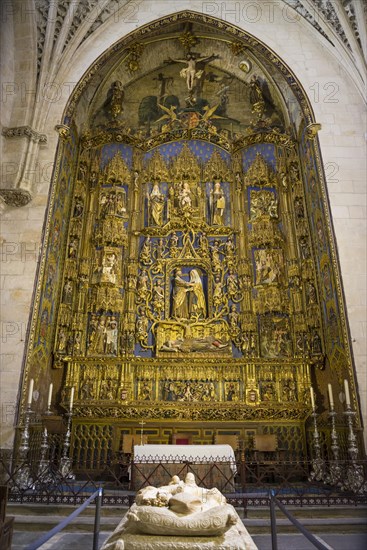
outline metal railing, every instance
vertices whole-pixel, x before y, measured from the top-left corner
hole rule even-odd
[[[275,506],[277,505],[279,508],[299,531],[319,550],[330,550],[330,546],[324,544],[320,538],[315,536],[309,531],[295,518],[289,513],[285,507],[275,496],[274,491],[270,491],[270,508],[271,528],[271,532],[272,550],[278,550],[277,540],[276,517]]]
[[[92,494],[87,500],[66,518],[57,525],[34,542],[28,545],[24,550],[36,550],[45,543],[52,538],[68,525],[72,521],[93,501],[96,499],[95,518],[93,536],[93,543],[92,550],[98,550],[98,544],[100,525],[100,517],[103,494],[103,489],[100,488]]]
[[[237,456],[236,473],[231,469],[233,463],[221,464],[214,459],[205,463],[195,460],[170,463],[162,458],[152,459],[151,464],[134,463],[129,457],[117,455],[112,457],[109,462],[101,463],[98,470],[82,468],[82,464],[71,463],[75,476],[70,478],[69,472],[60,470],[54,463],[48,461],[47,468],[39,468],[39,464],[0,454],[0,484],[9,486],[9,502],[16,503],[60,504],[79,505],[102,485],[104,489],[104,505],[130,506],[136,490],[146,485],[165,485],[174,474],[183,478],[189,471],[195,474],[198,485],[207,488],[217,487],[224,493],[231,504],[247,508],[253,506],[269,506],[268,495],[269,489],[274,489],[276,495],[283,504],[299,506],[309,505],[313,506],[348,505],[367,504],[366,461],[357,461],[355,465],[363,474],[357,478],[358,483],[354,486],[354,490],[344,490],[345,472],[350,472],[348,461],[338,461],[338,469],[333,468],[333,480],[319,480],[311,475],[314,465],[312,461],[280,461],[268,463],[259,461],[249,461]],[[335,464],[325,461],[325,468],[327,472]],[[25,472],[30,476],[19,475]]]

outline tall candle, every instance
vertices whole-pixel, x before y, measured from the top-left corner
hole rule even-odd
[[[28,395],[27,405],[31,405],[32,400],[33,396],[34,379],[32,378],[30,381]]]
[[[312,408],[314,412],[315,410],[315,400],[313,387],[311,386],[310,388],[311,402]]]
[[[70,399],[69,406],[70,410],[72,410],[74,397],[74,387],[71,388]]]
[[[330,406],[331,409],[334,409],[334,402],[333,398],[332,387],[330,383],[328,385],[328,390]]]
[[[53,385],[54,384],[50,383],[48,395],[47,408],[48,409],[50,409],[52,397]]]
[[[345,391],[346,405],[349,406],[351,405],[350,396],[348,381],[347,379],[344,379],[344,387]]]

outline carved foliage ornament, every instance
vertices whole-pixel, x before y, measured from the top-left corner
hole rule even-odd
[[[31,201],[32,197],[28,191],[20,189],[0,189],[0,196],[4,201],[6,205],[13,207],[21,207],[27,205]]]
[[[34,142],[38,142],[43,144],[47,143],[47,135],[40,133],[33,129],[29,126],[19,126],[21,127],[5,128],[5,126],[2,130],[2,135],[7,138],[26,137]]]

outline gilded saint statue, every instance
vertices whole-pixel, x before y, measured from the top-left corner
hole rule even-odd
[[[210,194],[211,205],[212,221],[211,219],[213,225],[224,225],[224,214],[226,205],[226,201],[224,192],[221,186],[220,181],[216,181],[212,190]]]
[[[180,209],[183,211],[191,209],[192,204],[191,189],[189,183],[186,181],[181,183],[181,185],[179,190],[178,199]]]
[[[105,350],[106,354],[116,355],[117,353],[118,330],[118,326],[116,318],[113,316],[107,318],[107,324],[105,332]]]
[[[199,274],[197,270],[193,269],[190,273],[190,283],[192,286],[192,292],[189,297],[189,311],[190,315],[198,315],[206,318],[206,305],[205,296],[201,279]]]
[[[264,97],[262,92],[261,83],[259,79],[256,75],[253,75],[251,79],[249,84],[250,90],[250,102],[252,106],[252,112],[257,114],[258,120],[263,116],[265,109],[265,104]]]
[[[163,226],[163,215],[165,203],[165,196],[161,192],[160,187],[158,182],[154,182],[151,192],[147,194],[148,202],[148,207],[150,219],[150,223],[152,223],[157,226]]]
[[[117,256],[113,251],[104,255],[102,261],[102,266],[101,270],[102,274],[101,281],[104,282],[109,282],[114,284],[116,283],[116,279],[118,267],[118,260]]]
[[[151,241],[150,236],[146,237],[141,249],[139,258],[141,263],[146,266],[153,264],[152,263],[152,254]]]
[[[106,329],[106,321],[102,315],[98,320],[94,319],[92,320],[96,323],[90,327],[90,334],[89,338],[88,351],[90,355],[95,354],[103,354],[105,351]]]
[[[153,289],[153,295],[152,304],[154,308],[154,310],[160,315],[161,311],[163,311],[164,307],[165,300],[164,299],[164,288],[162,287],[162,283],[160,279],[158,279],[155,283]]]
[[[113,119],[117,119],[117,118],[123,111],[123,107],[122,105],[124,97],[124,90],[121,81],[115,81],[111,86],[108,92],[107,97],[107,101],[109,101],[109,110],[111,114]]]
[[[189,281],[187,281],[183,278],[182,269],[176,268],[173,284],[173,293],[172,316],[181,319],[187,319],[194,316],[206,317],[206,301],[201,278],[197,269],[191,269]]]
[[[220,273],[221,269],[221,263],[222,265],[220,254],[220,242],[219,240],[215,240],[210,247],[211,261],[212,265],[212,269],[214,273]]]
[[[187,294],[187,292],[191,291],[191,284],[182,278],[182,271],[178,268],[175,272],[174,280],[173,295],[173,304],[172,311],[173,317],[180,318],[188,318],[189,316]]]

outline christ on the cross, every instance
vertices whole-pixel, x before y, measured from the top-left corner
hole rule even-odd
[[[172,59],[172,61],[179,63],[184,63],[188,65],[180,71],[180,76],[186,79],[186,83],[189,93],[193,90],[197,80],[201,79],[204,72],[204,68],[198,70],[197,65],[200,63],[206,63],[212,60],[217,58],[217,56],[212,54],[213,55],[202,57],[195,57],[195,55],[191,53],[187,53],[186,59]]]

